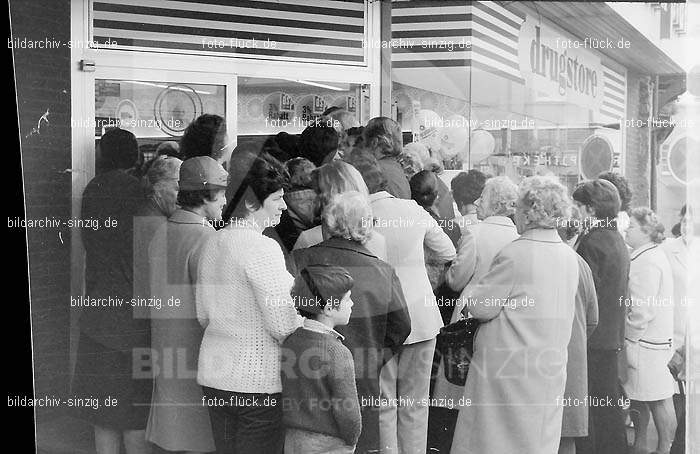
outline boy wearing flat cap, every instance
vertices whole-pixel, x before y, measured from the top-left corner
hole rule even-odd
[[[305,318],[303,326],[287,337],[282,346],[283,421],[287,429],[285,441],[285,454],[334,453],[353,453],[361,432],[362,423],[355,380],[354,364],[350,350],[342,344],[343,336],[334,330],[335,326],[348,324],[353,304],[350,295],[354,281],[345,268],[335,266],[313,265],[303,269],[295,279],[291,294],[298,310]]]

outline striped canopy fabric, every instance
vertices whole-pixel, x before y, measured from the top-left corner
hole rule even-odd
[[[480,96],[479,85],[484,83],[484,78],[474,80],[471,69],[497,77],[488,80],[489,87],[500,87],[509,82],[513,84],[510,89],[530,89],[520,70],[519,49],[519,39],[522,25],[526,18],[522,13],[510,10],[493,1],[450,0],[435,2],[424,0],[393,0],[392,5],[392,72],[394,81],[457,98],[470,99],[475,96]],[[626,97],[626,74],[603,64],[603,99],[599,112],[593,113],[604,123],[616,123],[625,115]]]
[[[392,67],[398,71],[402,70],[429,67],[443,68],[466,67],[479,69],[519,83],[524,83],[519,67],[518,54],[518,41],[520,29],[524,17],[508,10],[493,1],[448,0],[439,2],[421,1],[393,1],[392,6],[392,36],[393,44]]]
[[[626,75],[613,69],[603,63],[603,101],[600,110],[601,117],[604,122],[612,122],[617,123],[625,116],[626,96]]]
[[[182,1],[160,0],[91,0],[91,41],[99,43],[97,47],[194,54],[207,54],[318,62],[362,66],[367,66],[367,53],[362,43],[367,37],[367,4],[365,0],[190,0]]]

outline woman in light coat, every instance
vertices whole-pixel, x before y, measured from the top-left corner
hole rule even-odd
[[[469,225],[463,228],[456,256],[446,274],[446,280],[453,290],[461,291],[463,295],[468,295],[470,290],[488,271],[495,256],[508,244],[518,238],[517,228],[509,217],[515,212],[515,203],[517,199],[517,186],[507,177],[496,177],[487,180],[481,194],[474,202],[478,215],[483,222]],[[437,403],[444,403],[447,408],[453,408],[452,415],[445,415],[453,421],[457,418],[456,406],[464,393],[464,386],[457,386],[447,381],[444,374],[444,361],[441,361],[437,372],[433,396]],[[465,298],[458,298],[450,322],[454,323],[462,317],[462,310],[465,304]],[[450,437],[453,432],[448,429]],[[447,424],[448,428],[454,425]]]
[[[387,262],[395,268],[405,296],[411,321],[411,332],[392,359],[384,366],[380,374],[380,390],[383,398],[402,400],[415,403],[399,406],[385,405],[380,408],[380,435],[384,452],[413,453],[424,453],[427,442],[428,402],[430,379],[436,336],[443,324],[429,280],[425,265],[424,247],[432,251],[433,260],[446,263],[455,257],[455,248],[447,235],[429,213],[412,200],[399,199],[386,191],[386,179],[376,160],[370,156],[354,155],[352,163],[360,172],[370,192],[370,199],[376,230],[382,233],[387,243]]]
[[[465,309],[482,322],[475,336],[474,354],[466,381],[465,405],[460,408],[451,453],[481,453],[526,454],[555,453],[559,447],[566,376],[567,348],[571,334],[578,281],[578,263],[574,251],[560,240],[555,227],[557,219],[568,218],[571,203],[566,190],[554,177],[529,177],[521,183],[516,210],[516,221],[521,237],[504,247],[496,256],[488,272],[468,291]]]
[[[626,233],[626,242],[632,248],[629,285],[631,297],[624,302],[627,307],[625,330],[625,348],[627,369],[623,387],[627,396],[631,401],[631,413],[635,428],[635,451],[641,449],[648,422],[648,408],[654,420],[658,435],[656,453],[667,454],[671,448],[676,428],[676,420],[672,398],[674,391],[674,380],[667,366],[673,354],[672,341],[674,333],[673,315],[673,276],[667,257],[658,245],[663,241],[664,228],[654,213],[647,208],[636,208],[631,211],[630,225]]]
[[[188,159],[180,166],[178,201],[180,206],[155,233],[148,250],[150,294],[145,296],[154,298],[151,308],[151,322],[152,334],[151,353],[155,378],[152,404],[146,432],[148,441],[169,452],[199,453],[212,452],[215,448],[208,410],[202,403],[202,387],[196,382],[199,350],[203,331],[197,320],[194,294],[198,260],[203,244],[215,230],[208,221],[220,221],[228,173],[213,158],[201,156]]]

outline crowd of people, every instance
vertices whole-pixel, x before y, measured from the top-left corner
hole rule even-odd
[[[83,191],[82,217],[116,220],[116,227],[81,231],[86,254],[85,296],[98,303],[81,306],[80,334],[73,385],[74,394],[114,398],[118,405],[82,409],[78,415],[93,425],[97,454],[136,453],[475,453],[626,453],[628,424],[635,428],[634,453],[642,452],[651,418],[657,431],[656,453],[682,452],[683,426],[673,405],[684,379],[685,285],[690,211],[682,209],[678,239],[665,239],[663,226],[650,208],[630,206],[631,194],[624,177],[610,172],[579,184],[571,194],[553,175],[530,176],[517,183],[473,169],[457,174],[447,186],[441,177],[442,165],[416,143],[404,147],[399,124],[381,116],[360,127],[351,113],[333,107],[298,137],[283,132],[260,143],[246,142],[231,147],[223,118],[206,114],[192,121],[179,142],[165,142],[151,161],[141,162],[134,134],[118,128],[107,131],[99,141],[99,172]],[[465,386],[446,380],[444,359],[435,344],[442,327],[468,317],[480,321]]]

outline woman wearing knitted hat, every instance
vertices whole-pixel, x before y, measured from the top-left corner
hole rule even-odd
[[[203,331],[197,320],[194,293],[194,278],[201,248],[208,236],[216,232],[209,222],[220,220],[228,174],[214,159],[207,156],[189,158],[180,166],[177,199],[179,207],[155,233],[147,249],[148,265],[149,293],[141,296],[152,299],[150,311],[152,337],[151,348],[154,376],[153,398],[146,431],[148,441],[169,452],[183,452],[187,454],[210,452],[214,450],[214,443],[208,410],[201,405],[202,390],[196,381],[197,360]],[[157,162],[149,171],[157,170]],[[170,160],[175,158],[157,158]]]

